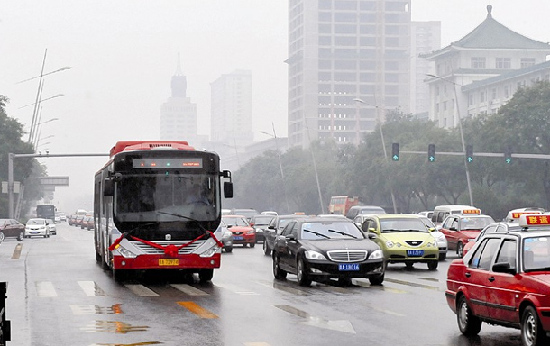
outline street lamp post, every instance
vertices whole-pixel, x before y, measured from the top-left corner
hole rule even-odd
[[[458,95],[456,89],[456,87],[462,86],[455,82],[444,77],[437,76],[432,74],[427,74],[426,76],[442,80],[449,83],[453,84],[454,97],[455,101],[456,109],[456,115],[458,118],[457,123],[458,121],[459,130],[461,138],[463,155],[464,164],[468,190],[469,194],[470,203],[473,207],[473,199],[471,183],[467,159],[465,154],[466,152],[466,147],[464,137],[462,122],[462,118],[460,112],[458,99]]]
[[[287,212],[290,213],[290,208],[286,191],[284,174],[283,171],[282,161],[281,157],[281,153],[278,142],[278,138],[277,138],[273,122],[272,124],[272,128],[273,134],[271,134],[267,132],[261,131],[261,133],[263,133],[273,137],[275,141],[278,157],[280,172],[282,182],[282,186],[285,198],[285,200],[287,207]]]
[[[381,122],[378,106],[375,106],[377,114],[377,119],[379,123],[379,129],[382,145],[383,153],[386,160],[387,161],[389,161],[388,155],[386,149],[384,139],[382,127],[382,120]],[[397,213],[397,206],[394,193],[393,192],[393,188],[391,184],[390,185],[390,194],[391,196],[394,213]],[[355,98],[352,100],[361,104],[365,104],[367,103],[360,98]]]
[[[315,176],[317,189],[318,193],[319,201],[322,213],[323,215],[325,212],[325,210],[319,180],[318,173],[315,155],[314,156],[314,151],[311,147],[311,140],[309,132],[309,128],[307,124],[307,119],[309,119],[305,117],[304,122],[306,129],[306,133],[308,138],[308,142],[310,147],[310,151],[312,158]]]

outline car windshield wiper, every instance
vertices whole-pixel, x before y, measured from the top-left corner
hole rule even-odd
[[[385,232],[398,232],[402,230],[394,229],[384,229],[382,230],[383,234]]]
[[[329,232],[336,233],[347,236],[352,237],[352,238],[357,239],[357,237],[353,235],[342,231],[338,231],[330,229],[326,230]]]
[[[318,236],[323,237],[327,239],[331,239],[330,237],[324,234],[314,231],[304,229],[303,232],[312,233]]]

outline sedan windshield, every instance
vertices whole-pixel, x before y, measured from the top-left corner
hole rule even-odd
[[[45,220],[43,219],[32,219],[28,220],[27,224],[32,225],[40,225],[45,224]]]
[[[311,240],[328,239],[363,239],[364,237],[354,223],[350,222],[308,222],[302,224],[301,231],[301,239]]]
[[[397,218],[393,219],[380,219],[381,228],[381,232],[385,233],[388,232],[428,232],[428,230],[422,221],[418,218]]]
[[[461,230],[480,230],[491,223],[495,222],[494,221],[491,217],[487,216],[482,216],[480,217],[464,217],[460,219],[461,225]]]
[[[222,219],[227,225],[228,226],[249,226],[249,225],[248,221],[245,218],[241,217],[223,217]]]

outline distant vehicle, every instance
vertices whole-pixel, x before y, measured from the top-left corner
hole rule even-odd
[[[474,241],[481,231],[484,228],[488,225],[495,222],[490,215],[481,215],[473,214],[471,215],[448,215],[441,226],[440,231],[444,233],[447,240],[449,250],[455,250],[458,256],[462,258],[464,245],[470,241]]]
[[[246,221],[250,221],[253,216],[256,215],[260,214],[257,210],[250,208],[239,209],[233,208],[230,213],[230,214],[235,215],[242,215],[248,220]]]
[[[284,228],[290,221],[307,217],[305,214],[288,214],[284,215],[278,215],[272,219],[267,228],[268,229],[264,229],[264,235],[263,250],[265,255],[270,255],[274,245],[276,237]]]
[[[229,253],[233,251],[233,236],[232,232],[228,230],[227,225],[222,221],[221,221],[219,226],[219,230],[216,231],[216,233],[221,233],[222,237],[220,241],[223,243],[223,251]]]
[[[254,228],[256,235],[256,242],[263,242],[265,238],[264,233],[272,219],[276,216],[274,215],[265,214],[261,214],[259,215],[255,215],[251,218],[250,223],[250,225]]]
[[[344,284],[351,284],[351,278],[368,278],[372,285],[379,285],[383,283],[385,270],[383,252],[377,244],[365,236],[350,219],[334,218],[307,217],[290,221],[276,239],[272,254],[273,276],[280,280],[285,279],[288,273],[297,275],[298,285],[303,286],[309,286],[313,280],[336,278]]]
[[[244,215],[222,215],[222,220],[226,225],[229,231],[231,231],[233,235],[233,244],[242,244],[245,248],[248,244],[252,249],[255,245],[256,241],[256,233],[253,227],[252,228]]]
[[[419,215],[424,216],[431,220],[434,212],[432,211],[423,211],[418,213]]]
[[[30,238],[33,236],[42,236],[46,238],[50,237],[50,229],[49,224],[51,223],[47,219],[41,218],[33,218],[28,220],[25,226],[25,230],[24,237],[26,238]]]
[[[47,219],[49,228],[50,235],[55,235],[57,234],[56,227],[56,223],[55,221],[51,219]]]
[[[19,241],[22,241],[24,237],[25,227],[26,226],[14,219],[0,219],[0,242],[4,240],[4,238],[11,237],[15,238]]]
[[[510,328],[518,328],[521,332],[521,344],[525,346],[545,346],[550,344],[548,333],[550,333],[550,284],[548,280],[550,264],[550,219],[545,215],[521,215],[518,222],[523,231],[517,232],[493,233],[485,234],[462,259],[453,260],[447,272],[445,297],[448,305],[455,314],[460,332],[469,338],[481,332],[482,323],[494,324]]]
[[[36,210],[36,217],[39,218],[50,219],[55,220],[56,213],[56,209],[55,205],[47,204],[43,204],[45,205],[37,205]]]
[[[531,214],[542,214],[546,211],[545,210],[544,208],[532,207],[529,207],[525,208],[519,208],[511,210],[507,215],[506,219],[504,220],[507,222],[516,222],[518,221],[520,216],[522,215]]]
[[[432,222],[437,226],[435,227],[439,229],[447,216],[453,214],[459,214],[472,215],[481,214],[481,210],[473,206],[465,205],[437,205],[434,209],[432,216]]]
[[[359,214],[385,214],[386,212],[382,207],[373,205],[357,205],[350,208],[346,215],[347,218],[352,220]]]
[[[374,240],[383,250],[386,263],[404,263],[408,269],[412,268],[415,262],[426,263],[429,270],[434,270],[438,268],[439,254],[439,249],[436,241],[417,214],[379,214],[369,216],[362,225],[362,230],[365,234],[374,233],[376,236]]]
[[[328,214],[339,214],[346,215],[352,206],[358,205],[360,199],[356,196],[352,197],[353,196],[332,196],[328,208]]]
[[[431,220],[427,217],[420,215],[420,219],[425,225],[432,235],[436,240],[438,246],[439,252],[439,260],[441,261],[446,259],[446,256],[448,247],[448,243],[446,239],[445,234],[435,228],[435,226]]]

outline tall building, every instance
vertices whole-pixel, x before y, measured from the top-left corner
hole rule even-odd
[[[187,140],[192,145],[197,142],[199,137],[197,133],[197,105],[191,102],[189,97],[186,96],[187,88],[187,79],[182,73],[180,64],[178,60],[178,63],[175,75],[171,79],[171,95],[161,107],[160,112],[160,140]]]
[[[487,18],[463,38],[441,49],[425,55],[425,58],[435,63],[435,73],[426,80],[430,89],[430,100],[429,117],[441,127],[450,128],[457,126],[461,118],[482,113],[493,113],[512,96],[519,86],[525,85],[526,74],[532,78],[541,78],[545,73],[539,70],[547,68],[546,65],[536,66],[544,63],[550,51],[550,44],[533,40],[513,31],[493,18],[492,13],[492,6],[487,5]]]
[[[245,70],[236,70],[231,73],[222,75],[211,84],[211,141],[216,142],[222,142],[231,147],[234,147],[235,151],[253,142],[252,120],[252,80],[251,71]]]
[[[422,54],[430,53],[441,48],[441,22],[437,21],[430,21],[428,22],[411,22],[411,65],[410,88],[411,92],[410,113],[418,115],[425,114],[426,119],[428,117],[429,103],[429,86],[425,83],[426,75],[434,73],[434,63],[419,56]]]
[[[289,0],[289,56],[287,62],[289,66],[289,112],[288,127],[289,145],[294,146],[299,145],[305,147],[313,140],[332,139],[340,143],[359,143],[364,133],[373,131],[378,121],[384,121],[384,114],[388,111],[398,109],[408,114],[410,98],[409,76],[410,66],[410,0],[317,0]]]

